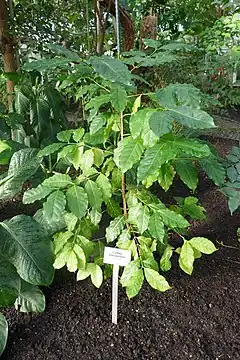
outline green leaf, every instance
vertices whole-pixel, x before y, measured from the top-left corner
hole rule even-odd
[[[12,197],[20,191],[21,191],[24,182],[28,180],[31,176],[35,174],[39,167],[41,162],[41,159],[37,157],[37,150],[35,149],[25,148],[27,149],[22,149],[14,153],[12,157],[9,165],[8,174],[6,179],[0,186],[0,195],[1,201]]]
[[[73,248],[74,251],[77,257],[78,262],[77,265],[78,269],[85,268],[86,264],[86,258],[85,253],[83,248],[77,244],[75,244]]]
[[[156,211],[151,216],[149,221],[148,228],[150,234],[153,238],[162,239],[164,238],[165,234],[165,230],[161,215]]]
[[[18,215],[11,219],[0,223],[0,235],[1,239],[0,246],[0,253],[4,253],[16,268],[18,273],[23,280],[32,284],[39,285],[48,285],[52,282],[53,276],[53,254],[51,241],[44,229],[31,217],[24,215]]]
[[[185,241],[181,249],[180,255],[179,258],[179,264],[181,269],[188,274],[191,275],[193,271],[193,264],[195,259],[194,256],[194,251],[192,247],[188,241]]]
[[[72,250],[74,249],[71,249],[68,254],[66,261],[67,268],[69,272],[76,272],[78,267],[78,259],[76,253]]]
[[[66,200],[65,195],[62,191],[57,190],[52,193],[52,194],[48,196],[47,200],[43,205],[43,214],[45,218],[48,222],[58,222],[59,220],[63,215],[65,208],[66,204]]]
[[[18,295],[18,286],[20,277],[19,276],[15,267],[7,260],[3,257],[1,255],[0,260],[0,307],[6,308],[5,307],[13,306],[16,298]]]
[[[99,114],[97,115],[92,119],[90,127],[90,134],[92,135],[98,132],[106,123],[106,118],[103,114]]]
[[[112,189],[111,184],[109,180],[104,174],[101,174],[97,177],[96,182],[96,183],[98,187],[101,191],[104,202],[108,202],[112,195]]]
[[[213,243],[209,240],[205,238],[201,237],[195,237],[190,240],[189,241],[189,242],[193,248],[197,250],[202,253],[207,254],[211,254],[216,251],[217,251],[217,249]]]
[[[183,125],[193,129],[205,129],[217,127],[215,125],[212,117],[204,111],[199,109],[194,109],[188,106],[177,106],[177,107],[173,109],[169,109],[169,115],[175,120],[179,122]]]
[[[103,281],[103,274],[102,270],[100,266],[95,264],[91,264],[94,265],[91,270],[91,280],[95,287],[99,288],[101,285]]]
[[[172,256],[173,252],[173,247],[168,245],[164,251],[160,261],[160,267],[162,271],[169,271],[171,268],[171,260],[170,260]]]
[[[38,152],[38,156],[41,157],[47,156],[52,154],[56,152],[66,145],[65,143],[55,143],[51,144],[43,148],[43,149]]]
[[[98,56],[91,56],[88,61],[93,67],[96,72],[104,79],[122,84],[128,85],[132,85],[131,80],[131,72],[130,72],[125,64],[119,60],[106,56],[96,57]]]
[[[173,122],[173,118],[170,116],[169,115],[167,111],[156,111],[155,113],[154,111],[149,120],[149,125],[151,130],[159,137],[160,137],[165,134],[169,133],[172,129]]]
[[[73,140],[78,143],[79,142],[81,141],[84,135],[84,128],[79,128],[73,131]]]
[[[150,257],[144,260],[143,261],[143,267],[145,268],[149,268],[154,270],[158,272],[159,271],[159,267],[157,261],[152,257]]]
[[[113,218],[117,218],[117,217],[122,215],[122,210],[119,204],[115,200],[111,198],[107,203],[107,210],[109,215]]]
[[[102,218],[102,212],[97,210],[93,208],[92,208],[89,214],[90,216],[91,222],[96,226],[98,225]]]
[[[45,309],[45,297],[41,290],[36,286],[28,283],[20,279],[19,284],[19,293],[17,298],[15,302],[15,306],[18,311],[20,309],[21,312],[31,313],[38,312],[43,312]]]
[[[126,91],[122,88],[118,86],[115,86],[112,92],[111,97],[111,101],[114,108],[119,113],[124,111],[127,103],[127,95]]]
[[[217,159],[210,157],[208,158],[199,160],[199,163],[202,168],[213,182],[217,185],[223,185],[225,181],[225,176],[226,176],[224,167],[223,166]]]
[[[176,150],[173,146],[169,146],[164,143],[160,143],[162,144],[157,144],[151,148],[146,150],[143,158],[140,162],[138,169],[138,182],[140,182],[146,179],[150,176],[156,174],[158,174],[160,167],[166,162],[176,157],[178,152]]]
[[[58,152],[57,161],[58,163],[60,159],[65,159],[69,161],[69,162],[73,162],[71,161],[77,149],[77,145],[75,144],[73,145],[67,145]]]
[[[103,150],[102,150],[98,148],[93,148],[92,151],[93,149],[94,157],[94,165],[95,163],[96,167],[100,167],[102,164],[104,160],[104,154]]]
[[[159,171],[158,177],[158,181],[161,187],[166,191],[169,189],[173,182],[173,180],[175,175],[175,171],[172,165],[168,163],[166,163],[162,165]]]
[[[92,166],[94,162],[94,153],[92,149],[85,151],[83,155],[81,157],[80,165],[81,169],[85,170],[84,171],[92,167]]]
[[[73,134],[74,130],[70,129],[72,130],[65,130],[57,134],[57,138],[59,141],[68,143],[70,140]]]
[[[123,287],[129,286],[128,285],[128,284],[131,278],[136,271],[138,271],[139,267],[138,261],[131,261],[125,266],[122,274],[121,279],[120,281]]]
[[[88,196],[88,201],[90,206],[95,209],[98,210],[102,209],[101,208],[102,202],[102,194],[100,190],[95,182],[91,180],[88,180],[85,185],[85,190]]]
[[[92,267],[91,265],[93,264],[87,264],[85,269],[80,269],[77,274],[77,281],[85,280],[86,278],[90,276]]]
[[[56,189],[61,189],[66,187],[69,185],[73,184],[72,180],[70,176],[65,174],[54,174],[54,175],[43,181],[42,186],[47,187],[53,190]]]
[[[144,271],[145,276],[147,281],[152,288],[162,292],[164,292],[170,289],[172,289],[171,288],[166,279],[156,271],[152,269],[148,268],[145,268]]]
[[[177,153],[179,155],[184,154],[189,156],[198,157],[206,157],[211,155],[211,153],[210,149],[208,145],[198,140],[194,139],[190,139],[182,137],[173,136],[172,134],[169,134],[164,136],[161,140],[161,142],[165,143],[167,145],[165,145],[168,149],[173,147]]]
[[[97,113],[101,107],[109,102],[110,102],[111,98],[110,94],[104,94],[91,98],[91,100],[86,104],[85,109],[87,110],[94,109],[95,113]],[[104,116],[104,114],[101,114],[101,116]]]
[[[134,297],[138,294],[142,287],[144,279],[143,271],[142,269],[138,269],[133,275],[129,281],[127,286],[126,287],[126,292],[129,299],[133,298]]]
[[[44,198],[50,194],[50,193],[54,190],[49,187],[43,186],[41,183],[37,188],[33,188],[25,191],[23,197],[23,204],[28,204],[33,203],[38,200],[40,200]]]
[[[176,163],[176,168],[177,172],[180,177],[180,178],[191,190],[195,191],[198,183],[198,173],[195,167],[191,161],[179,159]]]
[[[144,149],[142,143],[139,139],[134,139],[130,136],[122,140],[118,143],[118,147],[114,150],[114,160],[116,164],[120,169],[123,173],[132,168],[134,164],[138,162],[140,159]]]
[[[113,220],[111,221],[109,226],[106,229],[106,239],[108,243],[113,242],[121,233],[125,225],[125,220],[124,216],[118,216]]]
[[[124,229],[120,235],[117,242],[116,246],[121,249],[128,250],[132,243],[130,231],[128,229]]]
[[[181,215],[174,212],[166,208],[167,209],[158,209],[158,213],[161,219],[164,223],[167,226],[173,229],[176,228],[184,228],[190,226],[189,222]]]
[[[145,230],[147,230],[150,217],[148,208],[146,207],[148,206],[144,206],[141,204],[137,204],[137,205],[130,208],[128,214],[128,222],[137,226],[138,229],[141,234],[144,233]]]
[[[79,218],[81,218],[85,215],[88,205],[88,197],[84,189],[78,186],[74,185],[67,190],[66,195],[67,200],[67,204],[70,210],[73,214]]]
[[[185,214],[189,215],[192,219],[200,220],[204,220],[206,218],[205,213],[205,209],[201,206],[197,205],[198,201],[198,199],[193,197],[188,197],[184,199],[184,203],[182,206],[182,208]]]
[[[62,217],[56,222],[52,222],[54,221],[47,222],[44,216],[43,215],[43,209],[39,209],[34,215],[33,218],[46,230],[49,235],[50,236],[51,236],[57,232],[58,232],[65,228],[66,227],[66,223],[65,222],[64,217]]]
[[[66,232],[61,232],[54,235],[54,242],[53,240],[54,248],[54,252],[56,256],[60,251],[61,253],[64,247],[67,243],[69,239],[70,239],[74,236],[73,232],[69,231],[64,231]]]
[[[1,356],[6,346],[8,335],[8,324],[3,314],[0,313],[0,356]]]

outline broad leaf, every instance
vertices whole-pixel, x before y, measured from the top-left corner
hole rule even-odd
[[[218,186],[224,184],[225,180],[225,170],[221,163],[216,159],[212,157],[208,157],[210,158],[206,158],[199,160],[199,163],[202,168],[213,182]]]
[[[142,143],[139,139],[133,139],[133,138],[129,136],[118,143],[118,147],[114,150],[114,160],[116,164],[120,169],[123,173],[124,173],[133,167],[133,165],[139,161],[143,152],[144,149]]]
[[[118,86],[115,86],[113,90],[111,95],[111,101],[114,108],[119,113],[124,111],[127,103],[127,95],[126,91],[122,88]]]
[[[144,233],[145,230],[147,230],[150,217],[148,207],[140,204],[130,208],[128,214],[128,222],[137,226],[138,229],[141,234]]]
[[[136,296],[138,294],[142,287],[144,279],[143,271],[144,270],[140,269],[135,272],[134,273],[130,279],[127,286],[126,287],[126,292],[129,299]]]
[[[147,281],[151,287],[159,291],[164,292],[170,289],[172,289],[171,288],[166,279],[156,271],[152,269],[148,268],[145,268],[144,271],[145,276]]]
[[[169,114],[167,111],[155,111],[151,116],[149,120],[149,124],[150,128],[156,135],[160,137],[165,134],[170,132],[172,128],[173,123],[173,119]]]
[[[99,114],[95,116],[92,120],[90,126],[90,134],[92,135],[98,132],[106,123],[106,119],[104,115],[103,114]]]
[[[180,178],[191,190],[195,191],[198,183],[198,173],[195,166],[194,167],[193,163],[187,160],[185,160],[179,159],[176,163],[176,168],[177,172],[180,177]]]
[[[191,275],[193,271],[194,255],[194,251],[192,247],[188,241],[185,241],[181,249],[180,255],[179,258],[179,264],[181,269],[188,274]]]
[[[160,239],[160,240],[164,238],[165,234],[165,230],[161,215],[156,211],[155,211],[152,216],[151,216],[149,221],[148,228],[149,231],[151,236],[154,238]]]
[[[213,243],[209,240],[205,238],[201,237],[196,237],[189,240],[189,242],[193,248],[197,250],[202,253],[207,254],[211,254],[216,251],[217,251],[217,249]]]
[[[43,205],[43,214],[46,220],[51,223],[52,222],[58,222],[59,220],[63,215],[65,208],[66,204],[66,200],[65,195],[62,191],[57,190],[52,193],[52,194],[48,196],[47,200]]]
[[[84,189],[78,186],[74,185],[67,190],[66,195],[67,200],[67,204],[70,210],[73,214],[79,218],[81,218],[85,215],[88,205],[88,197]]]
[[[109,180],[104,174],[101,174],[97,177],[96,182],[96,183],[98,187],[101,191],[103,200],[106,202],[111,198],[112,194],[112,189],[111,184]]]
[[[167,226],[173,229],[176,228],[184,228],[190,226],[189,222],[181,215],[177,213],[166,208],[167,209],[158,209],[158,212],[159,216],[166,226]]]
[[[2,257],[0,259],[0,307],[4,307],[13,306],[16,298],[18,295],[18,287],[20,278],[15,267],[7,260]]]
[[[166,191],[169,189],[173,182],[173,180],[175,175],[175,171],[172,165],[168,163],[166,163],[162,165],[159,171],[158,177],[158,181],[161,187]]]
[[[41,290],[36,286],[28,283],[20,279],[19,284],[19,293],[17,299],[16,298],[15,305],[16,309],[21,311],[22,312],[30,313],[37,312],[43,312],[45,309],[45,297]]]
[[[47,187],[53,189],[61,189],[67,187],[67,186],[72,184],[72,181],[70,176],[65,174],[54,174],[54,175],[47,179],[43,181],[42,185],[45,187]]]
[[[121,283],[123,287],[129,286],[128,285],[131,278],[134,274],[137,270],[138,272],[139,266],[138,261],[131,261],[125,266],[121,277]]]
[[[175,120],[179,122],[183,125],[193,129],[203,129],[214,128],[215,126],[213,119],[209,114],[202,110],[198,109],[194,109],[188,106],[179,106],[173,109],[169,109],[169,115]]]
[[[91,56],[88,61],[93,67],[96,72],[103,78],[110,81],[115,82],[122,84],[128,85],[132,85],[131,80],[131,72],[130,72],[125,64],[119,60],[106,56],[97,57],[95,56]]]
[[[93,265],[91,271],[91,280],[95,287],[96,286],[98,288],[100,287],[103,281],[103,274],[102,270],[100,266],[95,264],[91,264]]]
[[[97,182],[91,181],[93,180],[88,180],[85,185],[85,190],[88,196],[89,207],[90,206],[96,210],[100,210],[101,209],[102,201],[102,194],[96,183]]]
[[[16,268],[18,273],[22,278],[23,280],[36,285],[49,285],[53,278],[53,254],[51,241],[43,228],[31,217],[24,215],[20,215],[0,223],[0,235],[1,239],[0,246],[0,252],[5,254],[6,256]]]
[[[117,218],[117,217],[122,215],[122,210],[118,202],[117,202],[113,199],[111,198],[107,203],[107,210],[109,215],[113,218]]]
[[[9,166],[8,174],[5,180],[1,181],[0,190],[0,197],[2,200],[7,199],[12,197],[20,191],[21,191],[24,182],[28,180],[31,176],[35,174],[38,169],[40,165],[41,159],[37,157],[37,150],[28,148],[26,149],[22,149],[14,153],[11,159]]]
[[[125,220],[124,216],[119,216],[112,220],[106,230],[106,239],[108,243],[109,243],[115,240],[121,233],[125,225]]]
[[[3,314],[0,313],[0,356],[1,356],[6,346],[8,335],[8,324]]]
[[[138,169],[138,182],[140,182],[155,174],[158,175],[159,170],[162,165],[166,162],[176,157],[178,152],[174,147],[173,145],[169,146],[164,143],[160,143],[162,144],[157,144],[151,148],[146,150],[142,160],[140,162]]]
[[[205,210],[203,206],[197,205],[198,201],[198,199],[193,197],[188,197],[184,199],[184,203],[182,206],[182,208],[185,214],[189,215],[192,219],[200,220],[204,220],[206,218],[205,214]]]
[[[66,145],[65,143],[54,143],[52,144],[51,144],[47,146],[38,152],[38,156],[41,157],[47,156],[52,154],[56,152]]]
[[[172,247],[168,245],[164,251],[160,261],[160,267],[162,271],[169,271],[171,268],[171,260],[170,260],[172,256],[173,252],[173,247]]]

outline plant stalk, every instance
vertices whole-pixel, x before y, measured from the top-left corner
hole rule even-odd
[[[124,173],[122,176],[122,192],[123,210],[124,216],[127,217],[127,211],[126,194],[125,177]],[[121,140],[125,139],[124,138],[124,125],[123,116],[123,112],[121,112],[120,115],[120,132]]]

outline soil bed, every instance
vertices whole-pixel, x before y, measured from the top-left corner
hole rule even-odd
[[[171,360],[240,359],[240,338],[239,333],[240,311],[240,248],[235,233],[240,223],[240,214],[230,216],[224,196],[212,186],[202,180],[200,183],[199,196],[207,211],[208,221],[193,222],[191,231],[193,235],[207,236],[230,247],[220,247],[219,251],[211,256],[205,256],[196,262],[195,270],[191,278],[179,270],[175,257],[172,271],[166,276],[173,288],[165,294],[154,291],[146,283],[139,296],[129,302],[123,289],[119,292],[119,325],[115,326],[111,324],[111,280],[109,280],[99,289],[94,288],[89,281],[75,282],[75,276],[64,271],[57,272],[54,284],[45,291],[47,304],[46,313],[35,315],[31,318],[27,315],[19,314],[12,310],[6,312],[10,327],[10,334],[7,348],[2,357],[3,360],[98,360],[132,360]]]

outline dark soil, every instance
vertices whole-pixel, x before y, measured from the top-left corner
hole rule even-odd
[[[119,322],[117,326],[111,324],[111,281],[109,280],[98,290],[87,281],[77,283],[74,276],[63,271],[57,272],[54,284],[45,290],[47,305],[45,313],[32,316],[17,314],[13,309],[6,314],[10,325],[10,334],[7,348],[2,358],[4,360],[122,360],[151,360],[184,360],[227,359],[236,360],[240,359],[240,249],[235,233],[240,223],[240,214],[230,216],[224,196],[209,182],[204,182],[202,178],[198,194],[207,211],[208,221],[193,222],[191,231],[193,235],[207,236],[218,244],[219,252],[198,260],[192,278],[181,272],[175,258],[173,269],[167,276],[173,288],[168,292],[163,294],[155,291],[145,284],[139,296],[129,302],[123,290],[120,290],[119,301]],[[221,241],[227,246],[220,246]]]

